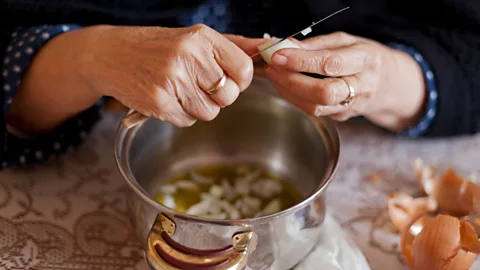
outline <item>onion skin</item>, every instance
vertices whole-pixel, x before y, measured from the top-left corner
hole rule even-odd
[[[435,183],[432,194],[435,199],[438,203],[439,208],[446,213],[459,217],[471,214],[476,210],[480,192],[480,188],[472,182],[463,179],[452,169],[448,169]]]
[[[426,222],[422,230],[413,240],[411,247],[411,269],[414,270],[432,269],[453,270],[457,270],[470,269],[475,259],[475,254],[461,249],[460,242],[460,221],[454,217],[446,215],[439,215],[432,220]]]
[[[402,231],[412,217],[429,212],[435,211],[437,207],[437,202],[433,199],[428,197],[418,198],[414,198],[404,193],[399,192],[395,192],[389,195],[388,204],[388,210],[390,218],[395,227],[400,231]]]

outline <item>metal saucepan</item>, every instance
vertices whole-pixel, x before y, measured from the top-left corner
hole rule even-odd
[[[118,167],[129,187],[128,205],[131,219],[139,239],[144,246],[148,263],[154,269],[290,269],[306,257],[320,239],[321,226],[325,215],[324,196],[326,187],[334,175],[338,163],[340,148],[339,138],[334,123],[325,118],[309,117],[279,97],[266,79],[256,77],[249,88],[238,99],[234,104],[222,110],[215,120],[207,122],[198,122],[190,128],[178,128],[168,123],[153,119],[144,119],[137,125],[123,121],[118,130],[115,146],[115,154]],[[169,208],[155,201],[154,196],[161,184],[177,174],[198,166],[237,162],[255,163],[293,182],[294,186],[304,195],[304,200],[291,208],[275,214],[258,218],[239,220],[216,220],[187,215]]]

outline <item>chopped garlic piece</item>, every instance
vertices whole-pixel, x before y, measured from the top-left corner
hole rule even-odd
[[[193,182],[188,180],[181,180],[175,183],[175,184],[178,188],[185,189],[196,189],[200,188]]]
[[[177,186],[175,185],[170,184],[166,184],[161,186],[160,185],[159,191],[160,193],[167,194],[172,194],[176,192],[177,190]]]
[[[281,201],[278,199],[274,199],[267,204],[262,211],[258,212],[255,216],[256,217],[264,216],[276,213],[280,211],[281,211]]]
[[[174,209],[176,206],[175,200],[172,196],[168,195],[165,195],[163,198],[163,204],[168,207]]]
[[[272,179],[260,179],[260,180],[253,184],[252,186],[252,190],[255,194],[264,198],[270,198],[281,193],[283,189],[282,185],[279,182]]]
[[[248,196],[240,199],[235,203],[235,207],[240,211],[242,215],[247,216],[252,216],[260,210],[261,204],[261,200],[257,198]]]
[[[310,27],[307,28],[301,31],[302,35],[305,36],[312,32],[312,28]]]
[[[192,172],[191,170],[190,175],[192,179],[192,180],[200,184],[211,184],[213,183],[213,179],[204,176],[200,174],[193,171]]]
[[[212,185],[210,188],[209,193],[213,196],[217,198],[221,198],[223,195],[224,194],[224,190],[221,186],[217,185]]]
[[[257,170],[257,171],[250,173],[236,179],[235,182],[235,190],[238,194],[243,195],[248,195],[250,192],[251,183],[257,179],[260,175],[261,174],[261,170]]]
[[[226,200],[231,201],[237,197],[237,194],[234,189],[230,184],[227,179],[222,179],[221,184],[221,186],[223,189],[224,196]]]
[[[199,216],[207,214],[210,208],[212,208],[213,202],[212,200],[201,200],[200,202],[196,204],[191,206],[186,212],[188,214],[193,215],[197,215]]]
[[[218,202],[225,212],[226,212],[230,219],[240,219],[241,217],[240,212],[233,206],[226,201],[222,200],[220,201],[218,201]]]

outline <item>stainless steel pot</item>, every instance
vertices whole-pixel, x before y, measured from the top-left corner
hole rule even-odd
[[[308,117],[278,96],[273,88],[265,79],[255,78],[250,88],[245,91],[234,104],[224,109],[214,121],[200,122],[189,128],[179,128],[161,121],[149,119],[135,126],[123,122],[118,129],[115,150],[117,164],[130,189],[128,201],[130,215],[140,241],[144,245],[148,262],[153,269],[290,269],[302,260],[314,247],[319,239],[325,212],[324,199],[325,189],[335,173],[339,157],[339,138],[334,124],[329,119]],[[231,162],[253,162],[291,180],[305,197],[302,202],[284,211],[268,216],[253,219],[237,220],[214,220],[187,215],[168,208],[155,201],[153,196],[162,182],[179,173],[198,166]]]

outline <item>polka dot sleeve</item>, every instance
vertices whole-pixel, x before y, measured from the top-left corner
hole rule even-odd
[[[420,66],[423,72],[425,81],[426,83],[428,96],[425,113],[418,123],[414,126],[398,134],[402,136],[415,137],[419,137],[425,134],[435,119],[437,112],[437,102],[438,94],[434,75],[431,68],[427,62],[420,53],[411,47],[401,44],[393,43],[389,46],[407,53],[413,57],[417,62]]]
[[[3,105],[3,114],[0,134],[3,143],[0,154],[1,167],[6,168],[19,167],[45,161],[72,150],[83,142],[100,116],[101,112],[101,100],[96,104],[90,108],[76,116],[68,120],[51,133],[30,137],[26,134],[22,134],[6,124],[6,117],[8,110],[16,89],[20,82],[24,71],[27,67],[37,51],[50,39],[62,33],[79,28],[79,26],[73,25],[47,25],[38,27],[18,28],[11,33],[11,40],[6,50],[5,56],[3,60],[2,75],[0,78],[0,82],[2,86],[1,100]]]

